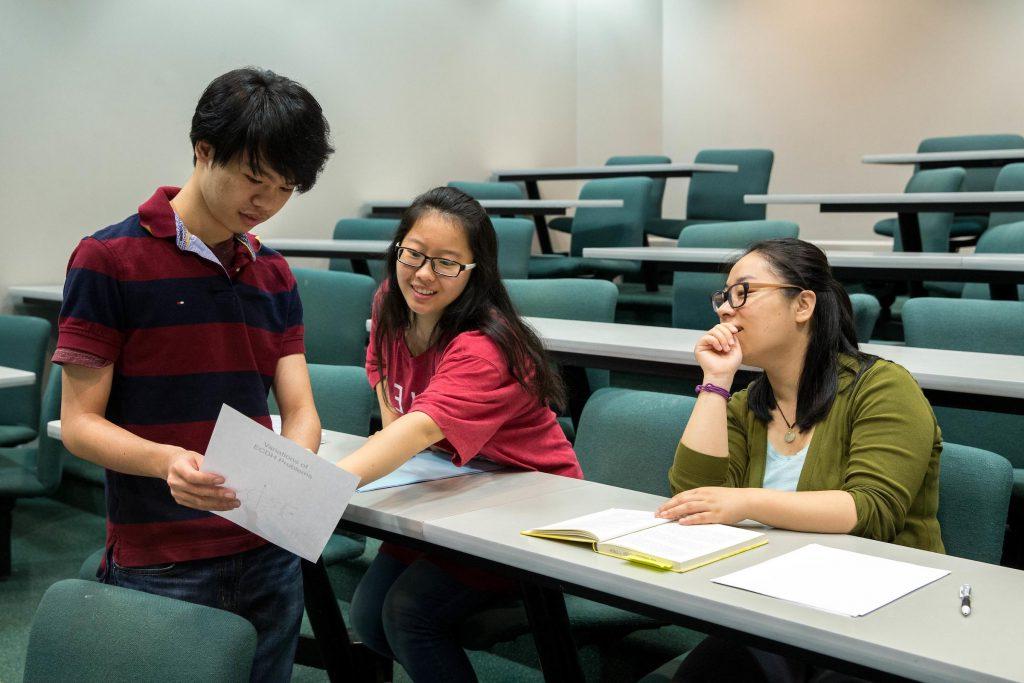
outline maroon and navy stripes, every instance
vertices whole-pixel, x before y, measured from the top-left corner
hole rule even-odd
[[[295,280],[282,256],[247,235],[238,241],[231,277],[219,262],[178,248],[173,210],[169,203],[178,189],[161,187],[133,216],[83,239],[70,258],[60,318],[58,348],[90,353],[115,363],[106,418],[143,438],[204,453],[222,404],[227,404],[269,427],[267,397],[279,358],[304,351],[302,309]],[[220,517],[177,505],[163,480],[107,471],[108,547],[113,546],[115,562],[125,566],[138,566],[226,555],[261,545],[264,541]]]

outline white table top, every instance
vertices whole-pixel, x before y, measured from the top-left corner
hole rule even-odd
[[[649,326],[530,317],[525,319],[538,334],[546,348],[553,352],[576,353],[604,357],[691,365],[698,365],[692,349],[705,331]],[[1019,398],[1024,398],[1024,356],[979,353],[874,344],[860,344],[861,351],[899,363],[912,374],[923,389],[942,390],[960,393]],[[757,370],[744,365],[745,370]]]
[[[892,251],[893,245],[893,240],[891,239],[870,239],[862,240],[840,239],[813,239],[805,240],[824,250],[864,250],[876,252],[883,251]]]
[[[966,254],[931,252],[884,252],[831,250],[825,252],[829,264],[834,267],[877,268],[881,270],[930,268],[940,268],[954,270],[971,270],[1016,271],[1024,269],[1024,254]],[[593,247],[582,250],[583,258],[617,259],[656,262],[667,262],[727,264],[741,256],[744,250],[716,248],[640,247]]]
[[[686,573],[660,572],[592,552],[590,546],[522,536],[519,531],[614,507],[653,510],[664,498],[589,482],[567,494],[555,492],[429,522],[425,525],[426,540],[432,543],[645,604],[919,680],[949,681],[970,680],[1022,680],[1024,665],[1014,654],[1019,650],[1019,619],[1024,607],[1024,572],[845,535],[810,534],[768,529],[769,544]],[[711,579],[761,562],[813,542],[852,551],[951,570],[951,574],[864,617],[849,618],[713,583]],[[975,591],[974,612],[967,620],[959,614],[958,587],[969,582]]]
[[[36,380],[36,373],[13,368],[0,366],[0,388],[6,388],[33,385]]]
[[[871,154],[862,156],[862,162],[872,164],[913,164],[935,162],[976,161],[995,160],[1019,160],[1024,161],[1024,149],[1007,149],[1005,150],[979,150],[948,152],[914,153]]]
[[[370,254],[379,254],[385,251],[391,243],[390,240],[346,240],[324,239],[288,238],[269,238],[261,241],[262,244],[275,250],[281,250],[315,249],[323,251],[335,251],[348,253],[359,252]]]
[[[546,176],[565,175],[569,179],[573,179],[575,175],[582,174],[605,175],[609,177],[615,177],[624,173],[661,172],[738,172],[738,166],[731,164],[687,163],[671,163],[669,164],[641,164],[565,167],[548,167],[505,169],[494,171],[495,176],[541,174]]]
[[[58,285],[37,285],[11,286],[8,290],[9,295],[13,297],[20,297],[24,299],[30,298],[32,299],[61,302],[63,298],[63,284]]]
[[[1024,191],[1011,191],[1007,192],[954,192],[932,193],[862,193],[840,194],[792,194],[744,195],[744,202],[748,204],[885,204],[899,205],[903,204],[932,203],[949,204],[953,209],[958,204],[967,204],[986,203],[995,206],[1002,203],[1024,202]]]
[[[521,199],[515,200],[486,200],[478,200],[483,208],[520,209],[542,208],[559,209],[582,208],[621,208],[624,204],[623,200],[616,199],[600,200]],[[402,209],[411,205],[413,200],[386,200],[368,202],[365,206],[384,209]]]

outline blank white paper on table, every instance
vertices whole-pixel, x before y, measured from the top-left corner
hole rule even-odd
[[[834,613],[849,616],[863,616],[947,575],[949,571],[813,544],[803,547],[755,565],[712,580],[717,583],[742,589]]]
[[[228,406],[223,405],[203,461],[202,471],[217,473],[225,478],[225,486],[235,491],[241,504],[237,509],[214,513],[311,562],[318,559],[341,517],[359,482],[358,477],[321,458],[288,439],[277,434]]]

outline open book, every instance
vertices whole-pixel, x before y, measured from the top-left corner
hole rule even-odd
[[[684,572],[765,544],[767,540],[765,533],[718,524],[683,526],[673,521],[657,518],[650,510],[633,510],[613,508],[558,523],[520,532],[524,535],[593,544],[594,550],[599,553],[663,569]]]

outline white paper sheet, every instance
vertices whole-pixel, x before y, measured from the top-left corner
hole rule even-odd
[[[225,486],[235,491],[242,506],[233,510],[214,513],[309,561],[316,561],[336,527],[358,483],[358,478],[285,438],[265,428],[229,406],[223,405],[203,461],[202,470],[219,474],[225,478]]]
[[[848,616],[863,616],[947,575],[949,571],[813,544],[713,580],[718,583],[786,600],[830,612]]]
[[[421,482],[477,474],[502,468],[498,464],[477,458],[461,468],[453,464],[448,455],[429,451],[424,451],[416,455],[393,472],[358,489],[361,492],[400,486]]]
[[[654,526],[667,524],[668,520],[657,518],[653,510],[641,510],[619,509],[612,508],[533,529],[536,532],[552,532],[574,530],[589,532],[597,542],[604,542],[631,533]]]

